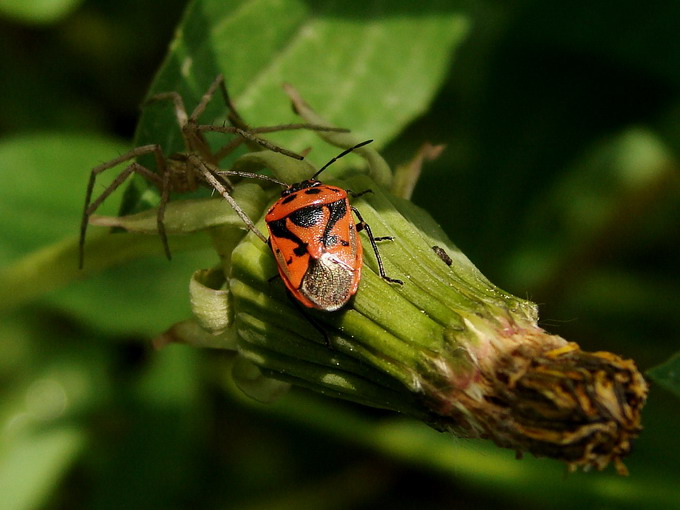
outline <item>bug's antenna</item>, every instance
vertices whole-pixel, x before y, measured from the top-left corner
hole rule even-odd
[[[352,147],[347,149],[341,153],[337,156],[333,158],[328,162],[319,170],[310,178],[313,180],[328,167],[337,160],[357,149],[370,143],[374,140],[370,139],[362,142]]]

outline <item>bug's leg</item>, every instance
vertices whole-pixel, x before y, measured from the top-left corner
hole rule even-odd
[[[154,144],[136,148],[108,162],[102,164],[92,169],[88,183],[80,228],[79,247],[79,268],[82,269],[84,264],[84,248],[86,232],[90,217],[103,202],[117,189],[121,186],[132,173],[136,173],[147,179],[158,186],[162,185],[162,181],[159,175],[135,162],[129,165],[106,187],[102,193],[93,200],[92,199],[96,178],[99,174],[120,164],[140,156],[151,153],[155,153],[158,168],[164,168],[164,158],[159,146]]]
[[[330,339],[327,332],[323,327],[317,320],[307,313],[303,306],[299,302],[286,288],[286,293],[288,298],[305,320],[313,326],[318,332],[322,334],[325,344],[329,349],[333,349]]]
[[[357,198],[369,193],[373,193],[372,189],[367,189],[360,192],[355,192],[349,189],[346,189],[347,193],[353,198]]]
[[[352,190],[346,189],[347,193],[353,198],[357,198],[369,193],[373,193],[372,189],[367,189],[363,191],[359,192],[353,192]],[[392,240],[395,238],[392,236],[377,236],[372,238],[377,242]],[[362,219],[363,226],[358,226],[358,231],[364,228],[365,224]],[[359,216],[358,211],[357,214]],[[356,213],[356,208],[355,211]]]
[[[196,170],[201,174],[205,181],[217,191],[227,201],[244,223],[248,229],[256,235],[266,244],[268,244],[268,240],[256,227],[252,221],[229,193],[221,177],[203,161],[195,155],[189,155],[187,161],[191,163]]]
[[[394,238],[393,236],[378,236],[372,238],[377,242],[387,241],[391,241],[395,239]],[[365,225],[361,227],[363,228],[358,228],[358,232],[359,231],[364,228],[368,227],[368,225]],[[368,229],[367,232],[368,234]]]
[[[365,230],[369,238],[378,263],[379,273],[383,280],[392,283],[403,285],[403,281],[388,277],[385,273],[383,263],[376,242],[384,240],[393,240],[392,236],[373,237],[374,236],[370,227],[365,221],[357,209],[352,206],[351,208],[359,220],[356,226],[358,232]]]

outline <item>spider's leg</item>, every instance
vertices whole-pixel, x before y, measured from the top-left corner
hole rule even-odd
[[[224,88],[224,78],[222,74],[218,74],[207,90],[203,95],[200,101],[191,114],[189,118],[189,122],[193,123],[197,123],[198,118],[203,114],[207,106],[212,99],[214,95],[216,90],[220,85]]]
[[[176,117],[180,130],[184,131],[185,127],[189,121],[182,97],[176,92],[166,92],[162,93],[156,94],[147,99],[144,104],[145,105],[155,102],[164,101],[170,101],[174,104]]]
[[[257,228],[251,219],[247,215],[230,194],[222,182],[220,177],[215,170],[213,170],[203,161],[195,155],[190,155],[189,159],[195,167],[197,171],[201,173],[205,181],[217,191],[227,201],[244,223],[248,229],[252,231],[256,235],[266,244],[269,243],[267,239]]]
[[[247,131],[252,130],[238,112],[233,102],[226,86],[226,84],[223,79],[220,85],[220,89],[225,103],[228,109],[228,119],[231,124],[235,127]]]
[[[129,160],[153,152],[156,157],[156,161],[164,161],[160,147],[154,144],[136,148],[108,162],[102,164],[92,169],[88,183],[80,228],[79,249],[79,268],[83,268],[84,258],[84,248],[86,231],[90,217],[96,210],[115,190],[119,188],[132,173],[136,173],[147,179],[157,185],[162,185],[161,177],[157,174],[139,164],[134,162],[129,165],[106,187],[102,193],[93,200],[92,197],[97,176],[103,172]]]
[[[228,96],[224,82],[224,78],[222,74],[218,74],[217,76],[203,95],[201,99],[189,117],[188,122],[183,130],[183,135],[188,152],[193,151],[198,153],[207,161],[213,164],[217,164],[222,159],[238,145],[238,143],[231,146],[231,142],[213,154],[210,145],[203,135],[206,131],[199,125],[198,120],[205,111],[208,105],[213,98],[216,91],[219,87],[226,102],[227,108],[230,113],[232,106],[231,101]]]
[[[197,127],[200,132],[218,132],[223,133],[236,134],[241,137],[238,144],[232,145],[233,141],[229,144],[218,151],[216,154],[228,154],[223,149],[230,145],[231,150],[244,141],[249,141],[259,145],[271,151],[280,153],[295,159],[300,160],[304,159],[304,157],[296,153],[280,147],[264,139],[257,136],[250,131],[241,129],[237,127],[231,126],[202,125]]]
[[[347,133],[351,130],[344,128],[340,128],[316,124],[302,123],[291,123],[289,124],[284,124],[272,126],[266,126],[251,128],[248,131],[253,134],[268,133],[281,131],[298,130],[302,130],[302,129],[314,131]]]

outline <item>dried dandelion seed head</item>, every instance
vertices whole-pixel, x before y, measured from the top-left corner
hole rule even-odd
[[[497,335],[481,348],[482,342],[470,347],[471,368],[465,379],[457,375],[449,379],[449,384],[427,392],[441,427],[448,428],[461,435],[491,439],[500,446],[540,456],[555,458],[566,462],[572,470],[594,468],[601,470],[612,462],[619,474],[628,474],[622,460],[631,450],[632,441],[641,431],[640,414],[647,392],[647,385],[634,363],[607,352],[586,353],[576,344],[545,332],[539,328],[530,326],[526,328],[516,328],[509,334]]]

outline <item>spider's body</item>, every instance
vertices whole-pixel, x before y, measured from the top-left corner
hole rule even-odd
[[[163,221],[166,208],[171,192],[182,193],[195,191],[201,184],[214,189],[233,205],[233,200],[229,194],[231,186],[228,180],[217,174],[221,160],[244,142],[249,142],[297,159],[303,159],[303,156],[279,147],[258,136],[260,134],[283,130],[304,129],[335,131],[346,131],[333,128],[304,124],[296,124],[251,128],[245,123],[235,109],[229,97],[222,75],[218,75],[189,116],[181,96],[176,92],[161,93],[151,97],[147,102],[170,101],[174,104],[176,119],[180,129],[185,151],[168,156],[164,154],[159,144],[151,144],[137,147],[122,155],[92,169],[88,185],[80,230],[79,251],[79,267],[83,268],[85,236],[90,217],[104,201],[135,172],[160,189],[160,200],[157,216],[157,227],[167,258],[171,256]],[[219,87],[228,110],[228,116],[231,126],[218,126],[206,124],[199,124],[198,120]],[[96,178],[100,173],[130,161],[127,167],[93,200],[93,194]],[[226,144],[214,151],[204,136],[204,132],[217,132],[238,135]],[[155,160],[155,172],[137,162],[136,158],[152,154]],[[252,221],[245,216],[241,217],[248,226],[252,226]]]

